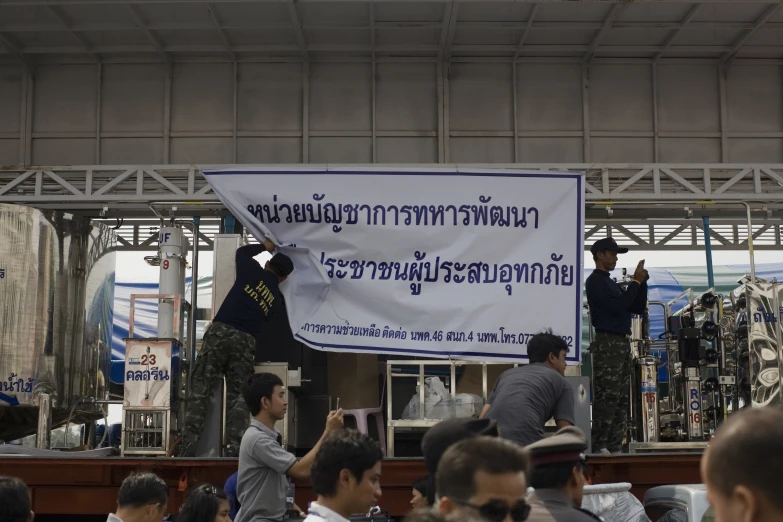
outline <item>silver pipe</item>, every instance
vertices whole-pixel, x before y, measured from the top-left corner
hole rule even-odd
[[[746,202],[741,202],[746,208],[747,221],[748,231],[748,241],[750,260],[751,282],[756,283],[755,272],[754,249],[753,244],[753,238],[752,221],[751,210],[750,205]]]
[[[50,449],[51,433],[51,396],[47,393],[41,393],[38,397],[39,412],[38,419],[38,423],[36,435],[36,448],[41,449]]]
[[[104,418],[104,427],[105,425],[104,433],[100,441],[95,447],[100,448],[107,438],[108,434],[109,425],[108,424],[108,417],[105,408],[101,407],[101,410],[103,414]]]
[[[68,437],[68,433],[71,420],[76,407],[88,399],[85,397],[80,397],[74,404],[71,409],[69,413],[65,427],[64,445],[67,449]]]

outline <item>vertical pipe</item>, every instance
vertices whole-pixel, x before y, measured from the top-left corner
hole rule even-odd
[[[746,208],[747,223],[748,231],[748,243],[750,260],[751,282],[756,283],[755,272],[754,249],[753,241],[752,218],[750,205],[745,202],[741,202]]]
[[[36,434],[36,448],[41,449],[50,449],[51,425],[51,398],[49,394],[45,393],[41,393],[38,398],[39,410],[37,431]]]
[[[710,229],[710,216],[703,216],[703,229],[705,245],[705,250],[707,266],[708,288],[713,288],[715,287],[713,266],[711,244]]]
[[[232,216],[226,216],[224,219],[224,233],[229,234],[233,234],[234,232],[235,222],[235,218]]]
[[[192,266],[191,289],[191,309],[190,314],[191,320],[190,345],[190,351],[187,356],[189,362],[193,364],[196,355],[197,305],[198,288],[199,252],[199,235],[200,217],[196,216],[193,219],[193,245]],[[190,375],[187,375],[186,392],[190,391]]]

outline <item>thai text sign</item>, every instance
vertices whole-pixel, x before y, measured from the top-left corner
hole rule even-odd
[[[343,168],[243,169],[204,172],[216,195],[256,238],[271,236],[278,244],[308,251],[311,262],[298,262],[303,256],[293,257],[297,270],[282,286],[295,336],[311,347],[328,350],[479,359],[525,359],[528,340],[536,333],[550,327],[570,345],[569,361],[580,359],[584,192],[582,175],[573,173],[532,172],[503,170],[464,170],[460,168],[404,169],[376,168]],[[318,278],[323,278],[326,291],[316,291]],[[310,282],[298,284],[297,277]]]

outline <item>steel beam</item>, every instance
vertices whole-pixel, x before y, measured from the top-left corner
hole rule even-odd
[[[440,58],[447,63],[450,60],[457,23],[459,8],[459,4],[452,0],[444,9],[444,16],[441,28],[441,41],[438,49]]]
[[[594,37],[589,46],[583,58],[583,62],[589,64],[594,57],[601,42],[611,28],[613,21],[625,8],[625,4],[614,4],[604,20],[601,28]]]
[[[292,0],[288,5],[289,16],[291,23],[298,46],[303,59],[307,59],[307,44],[294,0]]]
[[[206,7],[212,21],[214,27],[218,32],[226,50],[232,61],[236,61],[236,56],[232,49],[232,45],[225,30],[222,28],[222,23],[216,11],[216,7],[212,3],[208,3]]]
[[[658,62],[666,50],[670,48],[674,41],[684,30],[691,22],[700,9],[703,4],[695,4],[689,11],[677,27],[677,29],[672,32],[661,47],[661,50],[656,53],[653,58],[653,62]]]
[[[165,50],[162,42],[147,26],[147,22],[139,8],[135,5],[127,4],[126,9],[134,22],[152,44],[155,52],[159,54],[167,65],[170,65],[171,61],[169,56]]]
[[[783,4],[777,2],[770,5],[754,23],[753,27],[747,31],[732,44],[730,50],[723,55],[720,60],[721,63],[727,63],[730,65],[732,60],[751,37],[765,25],[775,14],[779,10]]]
[[[92,44],[84,35],[72,28],[72,23],[67,16],[59,6],[50,5],[47,7],[63,26],[81,45],[85,51],[93,57],[95,61],[100,61],[100,57],[92,50]]]

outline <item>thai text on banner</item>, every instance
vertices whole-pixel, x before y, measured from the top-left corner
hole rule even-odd
[[[204,171],[213,190],[237,219],[259,240],[268,235],[283,247],[279,251],[295,254],[295,272],[282,285],[294,337],[315,349],[488,360],[525,360],[529,338],[549,327],[569,343],[568,361],[580,360],[583,248],[584,188],[582,174],[509,170],[466,170],[459,168],[405,169],[375,168],[304,168],[292,169],[239,169]]]

